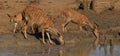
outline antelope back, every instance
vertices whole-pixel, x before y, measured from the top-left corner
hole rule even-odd
[[[63,13],[67,19],[70,19],[75,22],[78,23],[83,22],[81,23],[89,22],[87,17],[84,15],[72,9],[66,9],[68,10],[64,10]]]
[[[52,20],[46,16],[46,15],[40,8],[29,6],[28,6],[24,9],[23,14],[23,15],[25,19],[23,20],[30,22],[27,24],[31,24],[30,25],[35,23],[36,24],[40,25],[43,24],[45,28],[46,27],[49,26],[53,24]]]
[[[31,17],[29,19],[38,19],[43,14],[42,10],[40,8],[34,7],[33,6],[28,6],[23,11],[24,15],[26,15],[26,16]],[[29,20],[26,18],[26,20]],[[29,16],[28,15],[29,15]]]

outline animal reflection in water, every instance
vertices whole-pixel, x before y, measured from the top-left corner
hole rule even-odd
[[[108,49],[108,46],[107,45],[110,44],[109,52],[111,56],[113,56],[113,40],[112,39],[109,39],[109,40],[104,40],[104,42],[103,43],[100,43],[101,41],[99,39],[96,39],[94,40],[93,44],[90,44],[90,46],[88,46],[86,45],[86,46],[80,45],[80,46],[79,45],[77,47],[76,46],[74,48],[73,47],[69,49],[66,49],[66,48],[62,47],[59,48],[59,51],[56,51],[58,53],[57,55],[59,55],[59,56],[70,56],[70,55],[73,55],[73,56],[89,56],[92,52],[94,52],[97,48],[99,52],[100,50],[104,49],[104,54],[106,56],[108,52],[107,48]],[[51,50],[50,53],[54,53]],[[99,55],[98,53],[97,55]],[[87,47],[86,47],[87,46]],[[71,51],[70,51],[71,50]]]
[[[114,43],[113,45],[113,39],[104,39],[104,41],[102,42],[98,39],[97,38],[94,42],[93,48],[89,49],[93,52],[94,51],[102,51],[104,48],[104,56],[107,56],[108,54],[108,50],[109,52],[109,54],[112,56],[113,56],[113,47]],[[102,55],[101,52],[100,54]],[[109,45],[108,46],[108,44],[109,44]],[[95,50],[92,50],[93,49]]]

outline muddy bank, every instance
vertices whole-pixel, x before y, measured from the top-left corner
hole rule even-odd
[[[12,37],[16,35],[10,34],[6,34],[0,35],[0,55],[3,56],[91,56],[95,55],[94,56],[98,55],[103,56],[108,55],[106,56],[112,55],[116,56],[119,55],[119,50],[120,46],[119,41],[120,43],[120,38],[111,38],[113,37],[109,38],[111,37],[107,38],[103,38],[97,39],[90,37],[92,38],[83,38],[80,40],[74,39],[76,38],[71,39],[67,40],[69,39],[64,39],[66,40],[65,43],[66,41],[65,45],[48,45],[50,44],[43,45],[40,40],[36,39],[34,36],[30,37],[29,36],[29,40],[24,39],[20,33],[16,33],[17,37]],[[113,42],[110,42],[111,41]]]

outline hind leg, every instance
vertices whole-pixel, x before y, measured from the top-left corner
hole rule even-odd
[[[51,45],[52,43],[54,45],[55,44],[51,39],[50,35],[47,31],[46,33],[48,37],[48,39]]]
[[[62,29],[64,32],[68,30],[66,28],[67,24],[72,20],[69,19],[67,20],[65,20],[63,24],[62,22]]]
[[[84,30],[83,29],[84,24],[82,24],[81,22],[76,25],[79,27],[80,31]]]
[[[60,40],[58,40],[62,46],[64,43],[64,39],[60,32],[55,28],[49,28],[50,32],[54,33],[57,37],[58,35],[58,39]]]
[[[61,45],[64,44],[64,39],[60,32],[58,32],[58,30],[56,28],[52,27],[53,28],[49,27],[51,28],[46,29],[47,31],[52,33],[59,37],[58,40],[59,38],[58,42],[59,41]]]

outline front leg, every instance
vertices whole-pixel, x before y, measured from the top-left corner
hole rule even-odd
[[[62,30],[63,32],[67,31],[64,23],[62,25]]]
[[[42,40],[43,44],[46,44],[44,36],[44,30],[42,30]]]
[[[14,26],[13,32],[15,33],[17,28],[18,23],[15,23]]]
[[[30,27],[32,28],[32,33],[35,33],[34,26]]]
[[[26,40],[27,38],[27,31],[26,33],[27,29],[27,26],[25,24],[23,33],[25,38]]]
[[[65,44],[64,39],[62,35],[61,36],[60,34],[59,39],[61,45]]]
[[[81,32],[83,29],[82,27],[84,26],[82,24],[78,24],[78,26]]]

